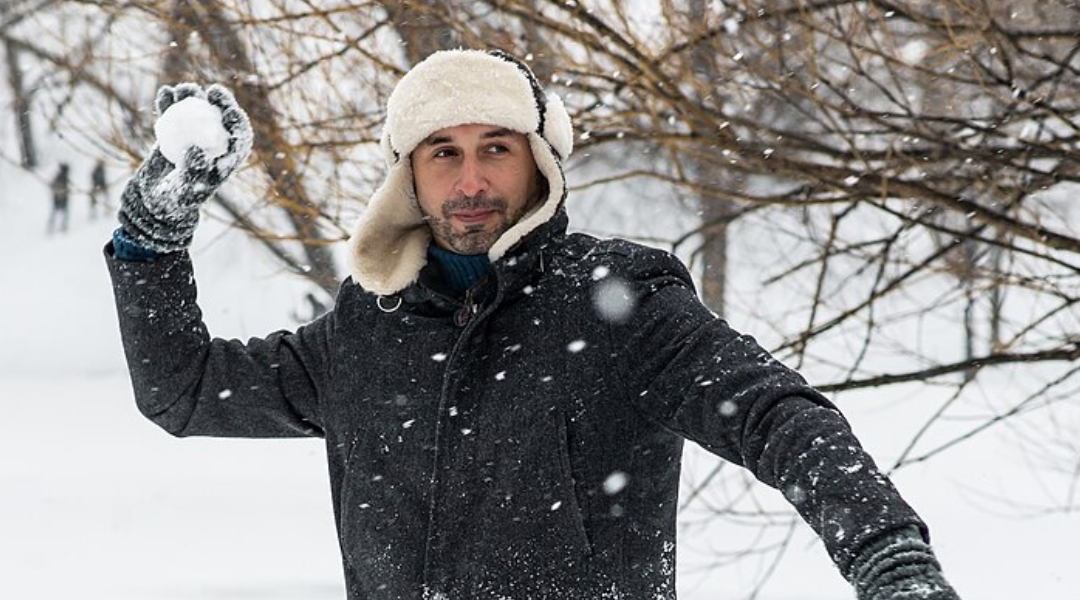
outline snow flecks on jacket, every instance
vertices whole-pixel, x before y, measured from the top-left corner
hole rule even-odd
[[[792,484],[785,487],[783,491],[784,496],[787,500],[790,503],[794,506],[798,506],[807,500],[807,494],[805,490],[797,484]]]

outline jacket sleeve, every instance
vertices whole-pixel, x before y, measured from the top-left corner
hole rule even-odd
[[[321,436],[323,432],[318,401],[327,378],[328,346],[334,323],[333,311],[294,332],[281,331],[243,343],[237,340],[211,339],[197,303],[197,292],[191,260],[186,252],[161,255],[152,261],[124,261],[114,258],[111,243],[104,249],[112,280],[122,340],[138,408],[147,417],[175,436],[262,437]]]
[[[629,398],[652,420],[725,459],[748,469],[762,482],[781,491],[809,525],[820,535],[832,559],[847,577],[851,563],[865,545],[894,530],[914,526],[927,538],[927,528],[863,448],[839,410],[795,372],[776,360],[749,336],[739,334],[700,303],[684,266],[668,254],[649,250],[634,258],[633,284],[638,300],[634,318],[616,330],[620,347],[637,349],[633,368],[624,373]]]

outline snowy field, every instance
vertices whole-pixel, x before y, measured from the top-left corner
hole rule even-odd
[[[47,183],[0,163],[0,335],[0,513],[0,600],[181,600],[317,600],[343,597],[327,480],[320,441],[174,440],[143,419],[134,407],[123,363],[109,284],[100,249],[115,224],[112,216],[89,221],[85,195],[73,194],[71,232],[47,236],[48,198]],[[946,571],[964,598],[982,600],[1074,600],[1080,597],[1080,518],[1070,513],[1018,518],[1016,509],[997,501],[1040,503],[1041,487],[1017,448],[990,434],[933,460],[926,467],[905,469],[895,481],[930,524]],[[251,245],[210,219],[198,233],[194,254],[208,323],[215,335],[242,338],[293,325],[302,287],[284,276]],[[899,451],[898,431],[911,432],[932,409],[927,391],[913,385],[882,395],[849,396],[842,405],[867,445],[882,462]],[[853,596],[805,528],[796,534],[793,550],[758,600],[837,600]],[[710,537],[726,535],[722,526],[682,539],[681,599],[735,599],[748,574],[736,569],[701,571]],[[77,183],[89,176],[77,167],[73,175]]]

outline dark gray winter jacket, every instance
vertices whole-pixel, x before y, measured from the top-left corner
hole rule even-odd
[[[861,548],[886,532],[923,524],[874,465],[831,404],[747,337],[737,333],[700,304],[684,266],[668,254],[629,243],[567,234],[562,212],[496,263],[487,304],[468,306],[439,294],[429,267],[416,283],[395,296],[379,298],[347,279],[332,311],[298,330],[246,341],[211,339],[200,318],[190,257],[182,253],[147,262],[110,261],[125,349],[141,412],[173,434],[252,437],[324,436],[349,599],[476,598],[551,599],[674,598],[675,516],[682,443],[685,438],[751,471],[762,481],[781,490],[822,537],[831,556],[844,571]]]

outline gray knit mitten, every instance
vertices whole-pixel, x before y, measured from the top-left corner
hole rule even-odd
[[[122,194],[119,220],[126,234],[140,246],[161,253],[178,251],[190,246],[199,217],[199,208],[247,158],[252,146],[253,136],[250,121],[229,90],[215,84],[204,90],[196,84],[185,83],[174,86],[164,86],[157,92],[156,105],[158,118],[173,104],[191,96],[202,97],[221,111],[223,126],[228,134],[227,151],[211,161],[199,146],[188,147],[179,165],[174,165],[162,154],[157,144],[127,184]]]
[[[959,596],[944,578],[939,564],[930,547],[914,527],[894,532],[871,544],[858,555],[848,570],[847,577],[855,588],[858,600],[959,600]]]

